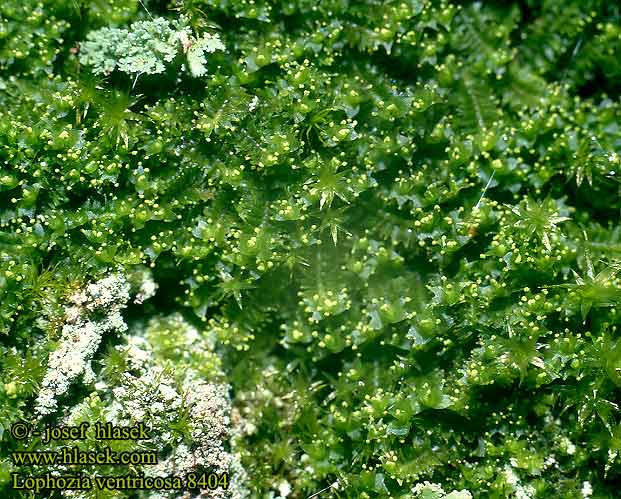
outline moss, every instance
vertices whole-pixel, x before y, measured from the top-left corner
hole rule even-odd
[[[56,447],[9,438],[8,429],[19,418],[34,423],[35,407],[69,323],[72,297],[113,275],[125,276],[132,290],[118,312],[126,328],[107,328],[90,347],[87,382],[69,385],[44,422],[57,425],[74,416],[93,423],[131,406],[131,397],[115,400],[114,390],[140,380],[132,350],[166,379],[163,395],[174,392],[179,404],[151,415],[161,423],[155,439],[169,462],[203,447],[190,436],[200,425],[184,398],[191,385],[216,388],[231,418],[217,450],[230,455],[241,485],[236,494],[257,498],[327,496],[354,498],[475,497],[480,498],[615,497],[621,448],[619,407],[620,195],[619,6],[602,0],[479,2],[474,1],[270,0],[70,1],[6,0],[0,3],[0,476],[0,488],[10,497],[11,451]],[[108,491],[106,497],[131,497],[131,493]]]

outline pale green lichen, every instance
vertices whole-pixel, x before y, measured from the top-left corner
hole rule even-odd
[[[203,36],[192,43],[187,51],[187,60],[189,69],[191,74],[196,77],[203,76],[207,71],[207,60],[205,54],[225,49],[225,47],[217,35],[207,34],[203,34]]]
[[[200,38],[194,37],[188,27],[183,25],[183,19],[173,23],[163,18],[157,18],[150,21],[139,21],[132,24],[128,29],[106,27],[90,32],[80,48],[80,63],[91,67],[95,74],[109,74],[115,70],[132,75],[145,74],[159,74],[165,72],[168,65],[181,53],[185,54],[190,73],[194,76],[203,76],[207,71],[207,60],[205,54],[226,49],[217,34],[204,33]]]
[[[455,490],[447,494],[444,490],[441,485],[426,481],[422,483],[417,484],[412,490],[415,499],[472,499],[472,494],[466,490],[457,491]]]

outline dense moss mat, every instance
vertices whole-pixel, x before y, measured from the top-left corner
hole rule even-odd
[[[167,382],[149,416],[158,429],[157,444],[170,458],[180,445],[205,445],[206,429],[196,425],[197,400],[219,383],[229,384],[234,431],[220,451],[237,453],[242,470],[236,475],[253,498],[302,498],[327,487],[320,497],[385,498],[447,497],[501,498],[619,498],[621,350],[620,336],[621,176],[621,7],[610,0],[433,1],[325,0],[1,0],[0,5],[0,483],[2,497],[28,497],[11,488],[13,450],[52,448],[34,440],[17,441],[8,434],[12,422],[41,415],[46,424],[105,419],[113,406],[146,418],[143,409],[130,409],[136,384],[163,372]],[[51,371],[68,348],[66,331],[86,328],[94,339],[76,358],[93,366],[59,388]],[[114,324],[98,300],[97,286],[119,278]],[[155,497],[154,493],[106,491],[82,497]],[[179,396],[195,397],[190,410]]]

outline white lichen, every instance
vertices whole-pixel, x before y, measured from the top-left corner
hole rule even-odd
[[[202,470],[209,470],[218,474],[225,473],[232,475],[229,489],[204,490],[196,497],[217,499],[232,498],[238,499],[245,496],[245,491],[241,485],[243,473],[238,456],[226,449],[231,436],[230,412],[231,408],[227,385],[210,383],[195,379],[188,379],[184,387],[186,407],[189,411],[191,443],[182,443],[176,447],[168,458],[152,468],[149,472],[155,475],[170,474],[181,475]]]
[[[515,490],[515,499],[533,499],[535,492],[534,486],[529,485],[518,485]]]
[[[150,272],[145,271],[140,274],[140,286],[138,291],[134,299],[134,304],[142,304],[146,300],[154,296],[158,288],[157,284],[153,278]]]
[[[592,486],[591,486],[590,482],[586,481],[583,481],[581,492],[583,498],[586,499],[590,498],[592,496],[593,492]]]
[[[152,321],[145,327],[136,327],[135,334],[128,336],[124,344],[116,348],[125,358],[127,370],[122,376],[120,385],[111,389],[112,397],[110,418],[116,422],[145,421],[151,429],[151,443],[161,449],[171,449],[156,465],[145,468],[144,473],[153,476],[175,475],[183,476],[189,473],[205,470],[230,474],[229,489],[205,490],[194,496],[186,494],[185,498],[196,497],[218,499],[241,499],[247,496],[245,471],[241,465],[239,456],[231,449],[234,428],[231,419],[232,411],[228,385],[208,381],[197,371],[185,366],[180,370],[176,370],[181,364],[172,364],[159,356],[157,343],[163,339],[173,337],[189,348],[193,345],[210,350],[209,342],[204,339],[197,329],[189,324],[178,314]],[[188,431],[185,436],[170,429],[181,413],[187,414]],[[156,494],[151,491],[150,499],[171,497],[172,492],[160,491]]]
[[[519,479],[518,475],[514,472],[512,468],[508,466],[505,466],[503,473],[505,478],[505,482],[509,485],[513,486],[518,484],[520,479]]]
[[[277,488],[279,493],[280,497],[285,498],[291,493],[292,489],[290,483],[285,480],[284,480],[279,483]]]
[[[255,95],[249,104],[248,109],[251,112],[255,110],[258,106],[259,102],[259,97]]]
[[[89,285],[83,290],[69,297],[71,304],[65,308],[65,322],[57,348],[51,352],[48,361],[48,368],[41,384],[41,388],[36,401],[35,413],[39,416],[49,414],[57,408],[57,398],[66,393],[70,386],[79,376],[83,376],[84,382],[90,384],[96,380],[90,365],[90,361],[97,350],[104,334],[113,331],[121,332],[128,329],[120,312],[126,305],[129,299],[129,285],[122,275],[112,275]]]

